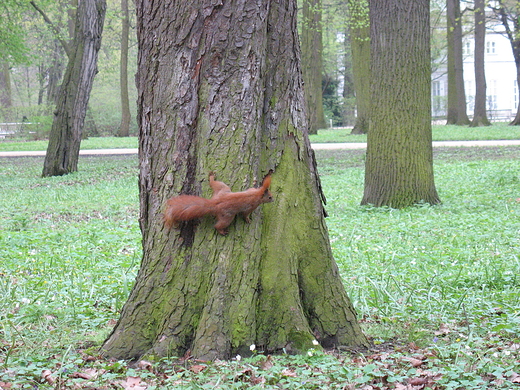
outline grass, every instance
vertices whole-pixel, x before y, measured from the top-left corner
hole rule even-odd
[[[457,126],[433,125],[432,132],[434,141],[473,140],[503,140],[520,139],[520,126],[510,126],[505,123],[497,123],[489,127],[473,128]],[[138,142],[137,137],[92,137],[82,141],[80,149],[132,148],[138,148]],[[316,143],[335,143],[358,142],[366,142],[366,135],[350,135],[351,129],[329,129],[325,130],[319,130],[318,134],[310,136],[311,142]],[[46,150],[48,141],[44,140],[36,141],[12,140],[0,141],[0,151],[41,151]]]
[[[56,178],[39,178],[43,158],[0,159],[0,295],[0,388],[112,388],[117,387],[194,389],[305,388],[355,389],[359,388],[402,389],[415,383],[419,388],[442,389],[508,389],[518,387],[520,336],[520,186],[519,147],[501,148],[441,148],[435,150],[436,185],[443,203],[435,208],[424,205],[400,210],[359,206],[363,188],[363,151],[316,151],[326,197],[331,244],[347,290],[356,307],[364,330],[375,345],[369,351],[350,353],[326,353],[316,350],[304,356],[276,356],[268,359],[258,350],[253,358],[211,362],[195,362],[170,359],[132,364],[102,360],[95,356],[96,348],[112,328],[138,269],[141,249],[138,221],[137,157],[80,157],[80,173]]]
[[[434,141],[476,140],[493,140],[498,139],[503,140],[520,139],[520,126],[510,126],[505,123],[496,123],[492,125],[494,126],[474,128],[460,126],[432,125],[432,136]],[[366,135],[350,135],[351,129],[335,129],[331,130],[319,130],[317,135],[311,135],[310,138],[312,143],[332,143],[355,142],[366,142]]]

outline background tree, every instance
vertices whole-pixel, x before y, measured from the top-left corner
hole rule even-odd
[[[343,99],[342,106],[342,112],[343,126],[351,126],[355,124],[356,118],[356,99],[353,76],[352,66],[351,43],[351,36],[346,26],[345,25],[344,37],[343,41],[344,45],[344,57],[343,64],[344,62],[343,80],[344,78],[342,95]]]
[[[303,78],[305,83],[304,88],[308,114],[309,118],[309,134],[316,134],[318,129],[326,128],[323,106],[322,85],[323,74],[322,55],[323,51],[322,34],[322,7],[321,0],[303,0],[303,6],[301,27],[301,42]]]
[[[368,0],[348,0],[349,20],[349,29],[351,37],[352,68],[353,72],[354,88],[356,96],[357,116],[355,125],[351,134],[366,134],[369,126],[370,85],[370,28],[368,4]]]
[[[498,0],[496,9],[494,9],[504,27],[507,36],[511,44],[513,54],[516,66],[517,74],[517,85],[520,86],[520,0]],[[510,124],[513,125],[520,125],[520,105],[519,103],[515,117]]]
[[[94,77],[97,72],[97,60],[106,9],[106,0],[86,0],[79,2],[76,14],[76,21],[73,44],[70,50],[69,60],[62,85],[53,122],[43,169],[42,176],[55,176],[77,171],[80,145],[85,117]]]
[[[120,56],[121,60],[120,67],[120,84],[121,106],[121,124],[118,132],[118,136],[129,136],[130,123],[131,117],[128,86],[128,66],[129,44],[130,21],[128,4],[128,0],[121,0],[122,25],[121,34],[121,49]]]
[[[487,117],[486,102],[487,104],[486,88],[485,65],[485,47],[486,21],[485,12],[486,0],[474,0],[474,65],[475,75],[475,101],[473,118],[470,125],[471,127],[484,126],[490,126],[491,124]]]
[[[466,125],[470,123],[467,113],[466,100],[464,85],[463,68],[462,29],[462,15],[460,9],[460,0],[447,0],[446,4],[447,28],[447,61],[448,83],[447,118],[447,124]]]
[[[371,54],[371,92],[370,125],[367,137],[367,146],[364,195],[361,203],[399,208],[422,202],[433,204],[440,203],[434,183],[432,153],[430,55],[429,0],[370,0],[370,10]]]
[[[26,5],[17,1],[11,0],[6,0],[0,3],[0,11],[3,16],[0,19],[0,106],[3,116],[10,118],[9,110],[13,104],[12,91],[10,72],[10,65],[20,64],[28,62],[28,49],[25,40],[25,35],[24,30],[21,25],[22,15],[26,9]]]
[[[139,55],[137,80],[140,136],[140,220],[143,237],[143,258],[136,282],[115,328],[102,347],[104,355],[121,358],[137,357],[147,353],[158,355],[189,353],[203,359],[225,358],[250,353],[249,346],[254,343],[265,352],[281,351],[300,352],[312,347],[315,338],[324,346],[365,344],[366,340],[359,327],[332,256],[324,216],[319,179],[308,137],[296,24],[296,5],[294,0],[268,1],[229,0],[218,5],[202,0],[169,4],[139,0],[136,5]],[[207,174],[212,170],[235,191],[247,189],[270,169],[275,171],[271,188],[275,200],[255,212],[249,225],[237,217],[226,237],[215,232],[212,218],[182,224],[179,230],[166,231],[162,221],[163,206],[167,198],[180,193],[208,194]]]

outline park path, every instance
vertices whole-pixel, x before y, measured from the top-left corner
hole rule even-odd
[[[480,140],[476,141],[433,141],[433,147],[479,147],[502,146],[520,146],[520,140]],[[366,143],[313,143],[311,145],[314,150],[330,150],[353,149],[362,149],[366,148]],[[97,155],[129,155],[139,153],[137,148],[122,149],[102,149],[80,150],[80,155],[88,156]],[[18,157],[45,156],[46,151],[10,151],[6,152],[0,152],[0,157]]]

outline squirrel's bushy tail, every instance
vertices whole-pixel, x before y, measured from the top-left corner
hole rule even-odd
[[[168,200],[167,203],[164,218],[165,226],[170,229],[182,221],[188,221],[193,219],[200,218],[205,215],[215,215],[214,208],[210,201],[210,200],[197,196],[191,195],[179,195]]]

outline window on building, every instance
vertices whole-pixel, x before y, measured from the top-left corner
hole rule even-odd
[[[488,89],[487,102],[488,110],[496,110],[497,108],[497,80],[490,80],[488,83]]]
[[[463,44],[463,55],[467,56],[472,55],[472,45],[470,41],[464,41]]]
[[[496,42],[492,41],[487,41],[486,44],[486,53],[489,54],[496,54]]]
[[[440,81],[433,81],[432,84],[432,96],[440,96],[441,94],[441,85]]]

